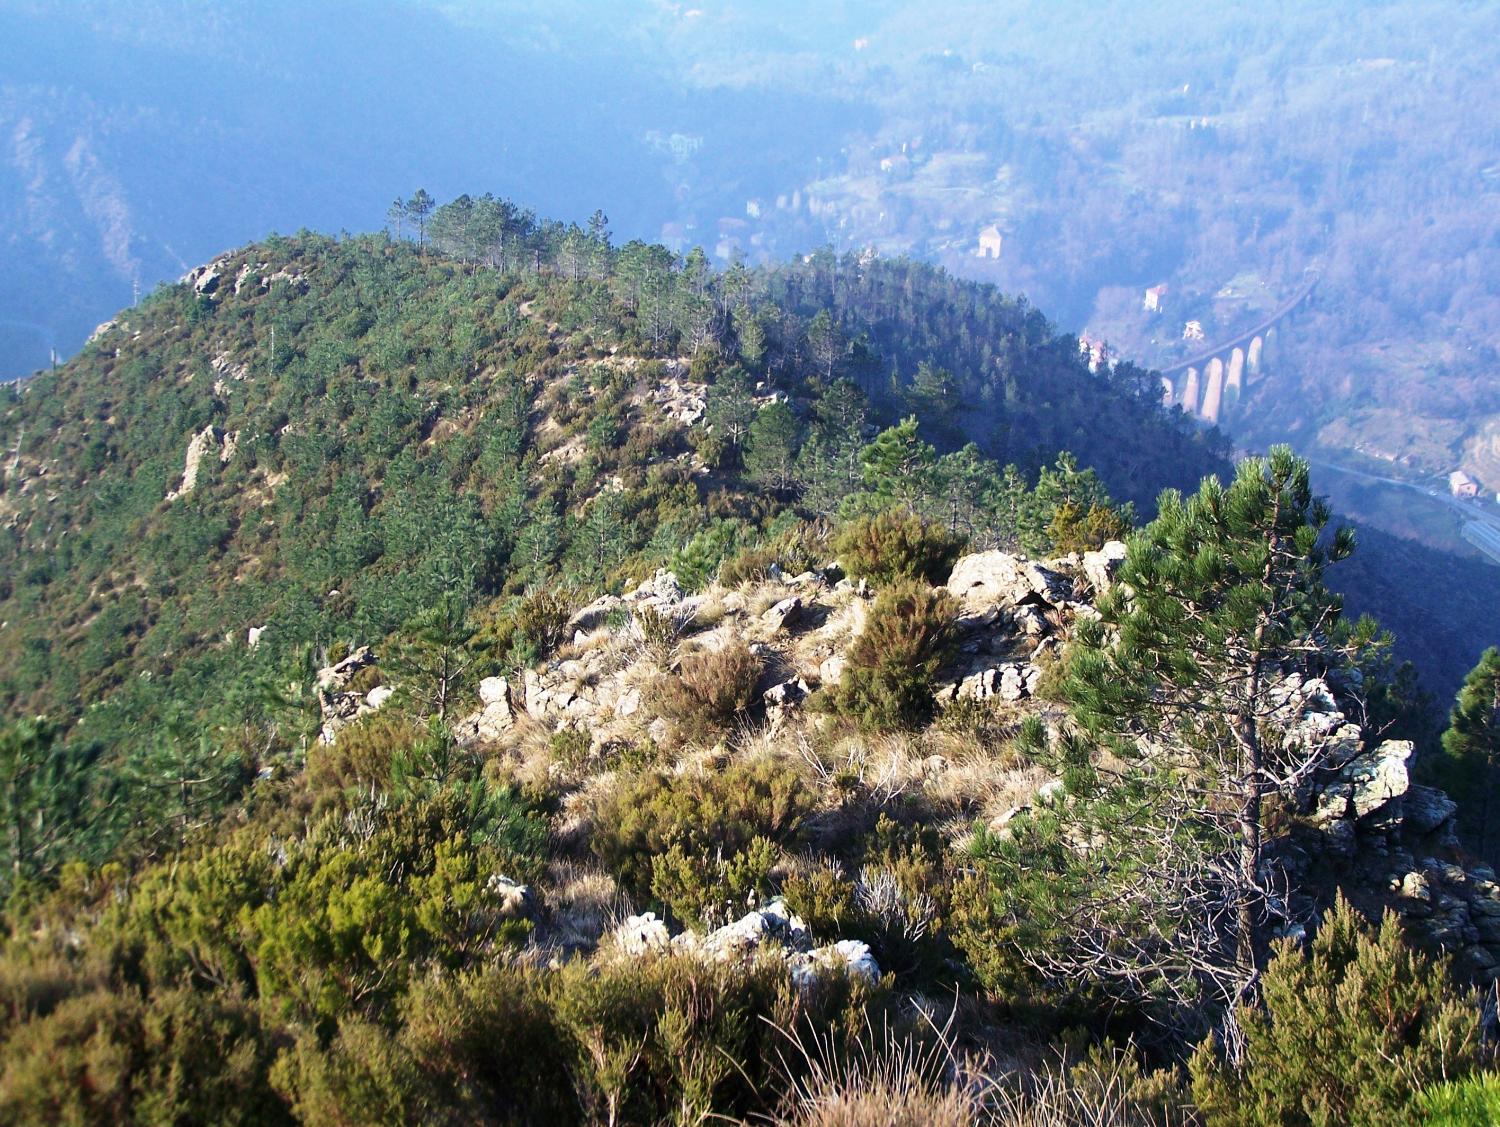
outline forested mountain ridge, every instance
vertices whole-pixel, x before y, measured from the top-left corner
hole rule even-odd
[[[778,269],[710,271],[703,255],[611,241],[601,212],[583,226],[544,222],[492,196],[436,203],[422,191],[391,208],[394,235],[273,238],[216,259],[119,316],[68,366],[9,391],[0,411],[0,923],[0,1117],[8,1121],[649,1123],[761,1118],[790,1123],[1158,1121],[1231,1127],[1254,1089],[1268,1127],[1300,1108],[1336,1121],[1401,1122],[1441,1099],[1481,1099],[1492,1064],[1473,987],[1500,974],[1500,888],[1465,849],[1496,840],[1486,807],[1457,804],[1412,776],[1484,777],[1493,659],[1474,671],[1446,758],[1418,754],[1427,719],[1373,623],[1352,621],[1322,579],[1351,549],[1289,449],[1227,469],[1222,437],[1161,406],[1152,376],[1126,365],[1098,372],[1028,304],[909,262],[817,253]],[[1327,1057],[1285,1051],[1277,1030],[1340,1029]],[[1399,911],[1377,935],[1349,905]]]
[[[1096,377],[1036,310],[924,266],[818,254],[776,271],[711,273],[699,256],[679,260],[658,246],[610,247],[599,216],[591,232],[539,222],[504,203],[463,198],[410,229],[422,245],[386,238],[279,237],[224,257],[122,314],[74,362],[11,393],[0,415],[0,445],[8,451],[0,510],[4,639],[0,689],[6,709],[91,717],[148,716],[167,698],[190,711],[219,695],[232,669],[269,669],[302,645],[381,637],[430,604],[451,580],[443,560],[462,559],[465,589],[494,597],[560,572],[571,583],[606,584],[666,562],[712,531],[718,555],[781,510],[832,513],[844,498],[866,430],[913,412],[944,451],[974,438],[981,454],[1016,463],[1031,475],[1065,448],[1096,468],[1115,495],[1147,504],[1163,484],[1187,485],[1221,464],[1222,440],[1156,405],[1145,374],[1127,368]],[[755,407],[790,399],[784,432],[754,445]],[[472,229],[491,209],[506,234],[479,250]],[[248,628],[266,627],[263,646],[246,653]]]

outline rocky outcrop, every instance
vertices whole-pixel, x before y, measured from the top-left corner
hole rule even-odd
[[[210,298],[218,291],[221,279],[222,261],[217,261],[196,267],[181,278],[180,282],[191,286],[196,294]]]
[[[493,743],[501,738],[515,726],[517,719],[517,709],[509,681],[502,677],[490,677],[480,681],[478,691],[481,707],[477,712],[461,721],[455,727],[455,734],[461,742]]]
[[[776,603],[761,616],[763,620],[773,633],[794,628],[802,618],[805,609],[802,599],[793,595]]]
[[[197,485],[202,462],[212,452],[216,452],[222,465],[231,461],[237,448],[238,432],[225,432],[210,424],[191,438],[186,451],[183,476],[178,487],[168,493],[165,499],[169,502],[192,493]]]
[[[1326,681],[1291,677],[1275,690],[1286,701],[1278,718],[1287,723],[1287,741],[1322,741],[1330,765],[1321,776],[1303,783],[1295,799],[1306,821],[1282,840],[1282,859],[1290,875],[1312,891],[1336,885],[1372,911],[1388,907],[1396,911],[1414,939],[1453,954],[1461,971],[1483,980],[1500,978],[1500,886],[1488,866],[1462,864],[1453,826],[1458,804],[1441,791],[1411,782],[1412,743],[1390,739],[1366,747],[1359,729],[1339,709]],[[1315,880],[1307,881],[1317,866],[1326,870]]]
[[[692,955],[713,962],[749,961],[770,951],[783,958],[794,984],[806,989],[825,976],[840,974],[874,983],[880,979],[880,969],[866,942],[848,939],[817,947],[805,923],[778,899],[724,926],[706,933],[687,931],[672,935],[666,923],[650,912],[627,918],[612,934],[609,949],[618,957],[637,958],[674,951]]]
[[[1120,541],[1108,541],[1098,551],[1088,551],[1082,554],[1081,565],[1085,577],[1096,595],[1102,594],[1111,588],[1126,556],[1126,545]]]
[[[394,690],[387,686],[377,686],[366,693],[351,691],[348,687],[360,671],[375,664],[376,659],[370,647],[364,645],[340,661],[320,670],[315,677],[322,720],[319,742],[325,745],[333,744],[340,730],[359,717],[379,709],[391,698]]]
[[[1017,702],[1034,696],[1042,675],[1041,669],[1027,662],[1013,661],[986,667],[967,675],[956,681],[949,681],[937,690],[935,695],[939,701],[960,700],[984,701],[994,698],[1007,702]]]
[[[985,610],[991,608],[1012,608],[1022,606],[1059,607],[1074,599],[1074,584],[1072,579],[1044,565],[1000,551],[988,551],[962,557],[957,562],[946,584],[947,589],[969,610]]]

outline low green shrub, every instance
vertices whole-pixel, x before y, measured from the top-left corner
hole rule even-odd
[[[747,582],[760,583],[770,577],[772,566],[778,567],[784,575],[791,576],[813,569],[826,561],[830,549],[826,526],[820,523],[801,522],[764,543],[748,547],[726,560],[719,568],[718,579],[723,587],[734,587]]]
[[[837,1056],[848,1056],[867,1023],[897,1022],[882,991],[836,975],[800,992],[791,982],[781,957],[770,953],[750,963],[713,963],[687,954],[593,964],[575,960],[559,971],[555,1005],[558,1022],[569,1033],[574,1049],[573,1072],[585,1121],[593,1123],[696,1123],[763,1119],[808,1067],[791,1048],[798,1043],[825,1045]]]
[[[306,781],[317,809],[338,804],[349,791],[388,790],[392,782],[392,766],[399,755],[428,738],[427,727],[412,719],[383,710],[362,717],[340,730],[332,745],[317,744],[308,750]]]
[[[276,1082],[300,1121],[310,1123],[397,1123],[438,1122],[569,1123],[581,1119],[569,1067],[573,1046],[551,1010],[549,983],[544,972],[521,966],[487,965],[470,972],[428,977],[415,983],[401,1005],[401,1021],[395,1032],[373,1022],[350,1018],[341,1022],[334,1038],[326,1046],[313,1036],[302,1036],[276,1068]]]
[[[1493,1127],[1500,1122],[1500,1074],[1492,1073],[1472,1076],[1465,1080],[1445,1083],[1422,1091],[1419,1104],[1426,1117],[1418,1120],[1427,1127]]]
[[[839,683],[829,691],[832,707],[867,728],[881,730],[918,728],[934,716],[933,681],[939,669],[952,657],[954,642],[953,624],[959,609],[949,595],[933,590],[921,582],[907,580],[878,595],[864,628],[847,651],[845,668]]]
[[[1208,1126],[1269,1127],[1286,1123],[1394,1125],[1419,1122],[1423,1088],[1448,1080],[1463,1080],[1480,1065],[1482,1051],[1479,1005],[1453,987],[1447,966],[1429,958],[1406,943],[1395,915],[1388,913],[1376,932],[1340,897],[1305,952],[1289,940],[1281,942],[1262,979],[1260,1007],[1241,1007],[1235,1015],[1244,1038],[1244,1063],[1237,1068],[1223,1059],[1211,1039],[1201,1045],[1191,1060],[1193,1097]]]
[[[835,538],[834,547],[841,565],[852,578],[864,578],[878,586],[909,580],[921,580],[930,585],[945,582],[965,542],[961,539],[951,536],[942,527],[926,521],[919,516],[896,509],[889,509],[870,517],[861,517],[846,524]]]
[[[71,997],[46,1016],[21,1024],[7,1042],[0,1071],[0,1119],[8,1124],[46,1126],[63,1123],[177,1123],[270,1124],[291,1122],[267,1081],[273,1049],[261,1030],[257,1008],[235,993],[173,988],[144,999],[131,991],[95,991]]]
[[[767,757],[733,762],[721,771],[674,774],[656,770],[624,781],[596,809],[591,848],[634,896],[647,896],[657,875],[654,859],[678,847],[685,859],[716,859],[727,862],[753,848],[764,851],[757,839],[784,847],[799,839],[803,821],[814,808],[815,799],[792,764],[783,759]]]

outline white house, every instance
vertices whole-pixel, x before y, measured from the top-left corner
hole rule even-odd
[[[1452,495],[1459,498],[1477,498],[1479,491],[1479,485],[1471,476],[1460,470],[1455,470],[1448,475],[1449,488]]]

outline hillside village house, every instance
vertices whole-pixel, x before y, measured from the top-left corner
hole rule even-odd
[[[1084,333],[1079,339],[1080,352],[1088,358],[1088,364],[1090,372],[1097,372],[1101,366],[1107,364],[1109,355],[1107,343]]]
[[[977,257],[998,259],[1001,255],[1003,240],[1003,235],[998,226],[993,224],[980,231]]]
[[[1186,341],[1199,342],[1205,340],[1205,333],[1201,322],[1196,320],[1192,320],[1185,323],[1182,339]]]
[[[1143,310],[1150,312],[1158,312],[1162,310],[1164,299],[1168,292],[1168,285],[1164,283],[1148,288],[1145,292],[1143,303]]]
[[[1479,493],[1478,483],[1468,474],[1460,470],[1455,470],[1449,474],[1448,481],[1451,494],[1455,497],[1462,498],[1476,498]]]

